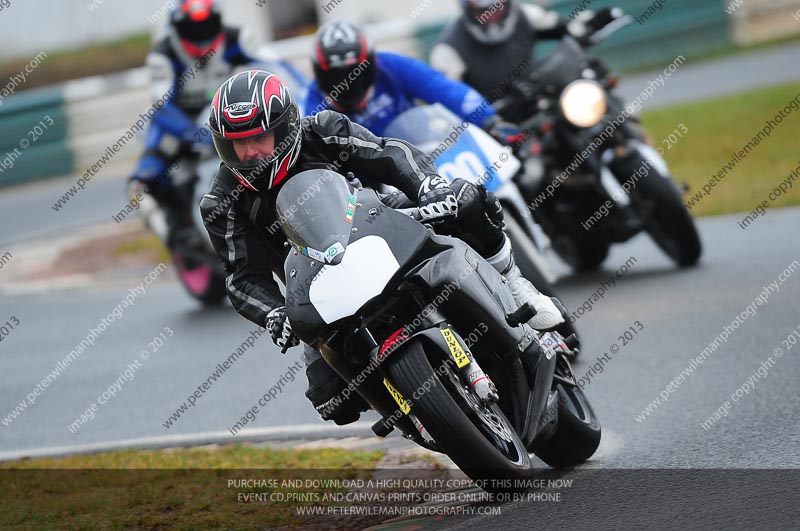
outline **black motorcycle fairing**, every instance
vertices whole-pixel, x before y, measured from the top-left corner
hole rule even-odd
[[[550,350],[542,350],[543,355],[539,357],[535,372],[534,381],[530,383],[529,411],[525,418],[524,428],[518,431],[521,438],[530,449],[540,431],[547,424],[541,420],[548,420],[552,423],[556,420],[542,415],[548,406],[550,390],[550,382],[552,381],[558,356]]]
[[[460,240],[446,236],[432,235],[431,241],[446,248],[420,265],[406,277],[409,282],[422,286],[432,295],[449,293],[442,307],[458,329],[469,330],[477,323],[483,323],[490,329],[486,336],[501,356],[515,352],[520,353],[535,340],[531,329],[526,327],[509,327],[506,316],[518,309],[503,277],[476,252]]]
[[[550,94],[558,94],[568,85],[575,80],[583,77],[583,71],[589,61],[590,57],[577,41],[571,38],[564,38],[550,55],[537,62],[533,70],[532,79],[537,82]]]
[[[287,308],[296,334],[304,341],[318,347],[327,363],[352,385],[349,392],[358,392],[382,417],[394,419],[398,428],[424,446],[409,417],[402,413],[384,384],[384,372],[376,358],[382,344],[400,327],[406,327],[411,341],[424,341],[427,348],[435,350],[437,357],[446,359],[452,353],[439,330],[446,325],[460,338],[456,331],[471,330],[482,322],[488,331],[472,351],[462,339],[458,340],[465,352],[470,352],[486,371],[503,366],[520,365],[520,354],[536,359],[540,349],[532,330],[526,326],[510,327],[506,316],[518,309],[502,276],[476,252],[461,240],[435,234],[407,216],[385,207],[373,191],[362,189],[359,194],[353,218],[353,231],[345,253],[362,238],[379,236],[390,242],[390,250],[401,266],[388,282],[382,293],[363,304],[351,314],[333,323],[326,323],[309,299],[309,292],[316,275],[325,274],[325,268],[344,267],[340,264],[321,264],[298,252],[290,253],[285,264],[287,283]],[[524,375],[515,385],[514,396],[520,396],[524,403],[514,406],[523,416],[515,422],[517,429],[526,430],[525,413],[542,410],[541,397],[531,397],[532,376]],[[403,355],[402,345],[386,359]]]
[[[550,54],[537,62],[532,70],[531,80],[538,85],[550,95],[558,95],[568,85],[577,79],[585,78],[584,71],[588,68],[593,70],[595,78],[602,79],[611,73],[605,64],[587,51],[585,47],[572,37],[566,35]]]
[[[415,258],[431,236],[431,232],[426,228],[406,215],[385,206],[373,190],[362,188],[358,193],[358,200],[355,209],[348,246],[368,236],[378,236],[389,242],[392,252],[400,265],[398,272],[385,288],[384,293],[391,290],[402,278],[402,274],[416,264]],[[309,299],[310,288],[317,274],[324,274],[324,267],[339,267],[335,264],[321,264],[297,252],[291,252],[285,262],[285,266],[287,311],[295,334],[306,343],[311,344],[320,338],[328,336],[335,323],[326,323]],[[343,254],[347,253],[346,246]]]

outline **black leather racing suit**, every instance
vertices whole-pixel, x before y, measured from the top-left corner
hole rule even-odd
[[[527,4],[513,6],[513,26],[508,36],[500,42],[494,43],[481,42],[471,31],[471,25],[465,14],[445,28],[438,43],[431,52],[431,65],[453,79],[463,81],[474,88],[492,103],[505,96],[512,83],[527,78],[534,64],[533,52],[537,39],[559,39],[567,33],[579,34],[585,29],[579,20],[571,20],[552,11],[547,11],[538,6]],[[503,118],[513,122],[515,117],[502,112]]]
[[[193,195],[197,156],[191,146],[204,138],[195,125],[196,118],[210,102],[209,93],[213,93],[235,68],[253,62],[257,47],[249,33],[238,28],[224,27],[221,43],[200,58],[187,54],[175,29],[168,26],[165,36],[157,42],[148,55],[146,62],[150,75],[152,100],[164,104],[155,112],[147,132],[144,152],[131,179],[147,185],[148,192],[164,210],[170,231],[192,225],[190,199]]]
[[[228,294],[233,305],[240,314],[257,325],[265,326],[269,311],[286,304],[272,273],[285,281],[283,265],[289,250],[284,244],[286,239],[277,222],[275,207],[276,197],[280,187],[263,192],[255,192],[244,188],[226,166],[221,165],[210,190],[201,201],[202,216],[214,247],[225,268]],[[341,114],[331,111],[323,111],[314,117],[303,119],[301,153],[289,176],[310,169],[332,169],[340,173],[351,172],[369,179],[396,187],[415,203],[425,182],[438,177],[436,170],[426,155],[405,141],[389,138],[380,138]],[[464,181],[457,181],[452,187],[459,201],[458,223],[442,223],[443,232],[462,237],[485,257],[493,256],[503,245],[502,212],[493,195]],[[307,394],[316,407],[322,400],[313,396],[316,387],[325,387],[332,396],[339,388],[328,381],[319,381],[307,370],[310,382]],[[306,345],[304,356],[307,366],[322,357],[317,351]],[[330,368],[328,374],[337,375]]]

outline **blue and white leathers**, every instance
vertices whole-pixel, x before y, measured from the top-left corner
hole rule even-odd
[[[362,111],[346,113],[351,120],[365,127],[378,136],[383,136],[385,129],[394,119],[407,110],[418,104],[417,99],[427,103],[439,103],[462,119],[479,126],[489,117],[495,115],[494,110],[475,90],[463,83],[449,79],[444,75],[421,61],[393,53],[381,52],[376,53],[377,71],[376,80],[367,104]],[[305,104],[305,113],[310,116],[327,109],[340,111],[332,97],[322,94],[316,81],[310,84]],[[339,87],[334,88],[340,92],[347,89],[347,80]]]

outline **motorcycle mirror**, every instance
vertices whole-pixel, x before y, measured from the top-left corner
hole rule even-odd
[[[361,190],[363,187],[360,181],[355,175],[353,172],[346,172],[345,176],[347,180],[353,187],[359,189],[357,190]]]
[[[604,40],[617,31],[633,22],[633,18],[629,15],[624,15],[605,26],[593,34],[588,39],[593,46]]]

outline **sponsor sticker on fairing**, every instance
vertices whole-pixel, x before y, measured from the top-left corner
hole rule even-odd
[[[326,259],[326,254],[313,248],[309,247],[307,249],[308,256],[314,260],[325,263]]]
[[[348,200],[348,205],[346,213],[345,219],[348,223],[352,223],[353,221],[354,212],[356,207],[356,199],[354,195],[350,193]]]
[[[344,246],[338,241],[330,246],[325,253],[327,262],[332,262],[335,257],[345,252]]]

